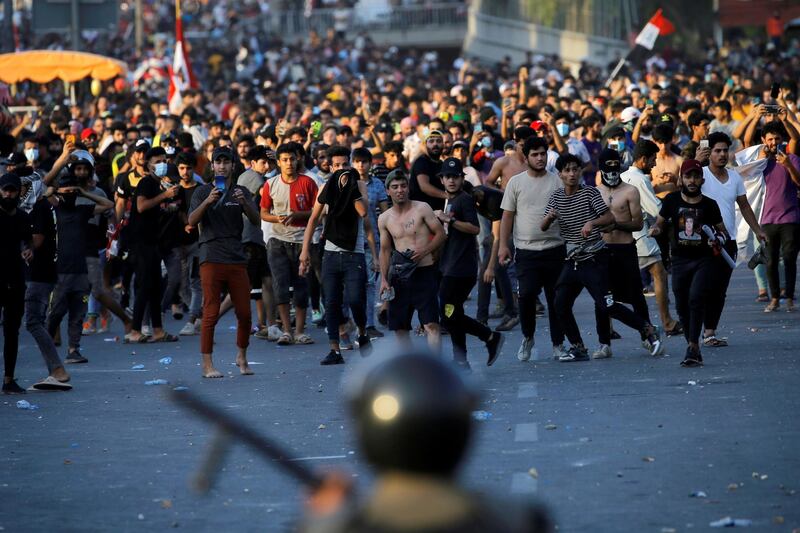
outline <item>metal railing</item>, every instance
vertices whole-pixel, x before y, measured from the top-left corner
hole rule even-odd
[[[463,2],[411,6],[400,6],[381,9],[349,8],[315,9],[308,15],[301,10],[283,11],[273,11],[260,18],[259,23],[266,32],[288,36],[293,35],[302,35],[312,30],[323,35],[329,29],[348,32],[405,31],[459,25],[466,25],[468,9]]]
[[[635,16],[635,6],[632,0],[482,0],[479,6],[479,12],[495,17],[530,23],[559,30],[573,31],[608,38],[626,40],[630,34]]]

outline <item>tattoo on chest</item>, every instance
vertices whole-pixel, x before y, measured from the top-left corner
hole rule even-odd
[[[413,228],[415,224],[415,220],[413,219],[411,219],[410,221],[404,222],[402,226],[404,230],[409,230]]]

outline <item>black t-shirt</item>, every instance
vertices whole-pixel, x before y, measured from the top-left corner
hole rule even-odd
[[[482,192],[482,199],[479,205],[476,205],[479,214],[491,221],[496,221],[502,219],[502,210],[501,206],[504,194],[502,190],[483,185],[473,188],[477,191]]]
[[[29,215],[20,209],[16,209],[14,215],[9,215],[0,208],[0,252],[2,259],[0,263],[0,281],[8,283],[14,282],[18,283],[24,281],[24,262],[21,256],[23,245],[31,241],[31,221]]]
[[[671,239],[671,252],[674,257],[689,259],[697,259],[713,255],[712,249],[708,245],[708,238],[702,230],[702,226],[707,225],[714,231],[716,225],[722,223],[722,218],[717,202],[703,195],[699,203],[688,203],[683,200],[680,190],[669,194],[663,199],[660,216],[672,224]]]
[[[94,215],[95,206],[85,204],[68,207],[62,204],[56,208],[57,233],[57,266],[59,274],[84,274],[88,272],[86,263],[85,254],[87,239],[87,223]]]
[[[191,187],[187,187],[181,186],[180,196],[182,197],[182,207],[187,217],[190,211],[190,207],[192,204],[192,197],[199,187],[198,183],[194,183]],[[195,227],[189,232],[182,231],[181,244],[188,245],[196,243],[199,238],[199,232],[197,227]]]
[[[476,235],[465,233],[458,230],[450,223],[448,231],[448,237],[444,245],[440,258],[440,270],[444,276],[475,278],[478,268],[478,256],[476,240]],[[454,220],[465,222],[478,226],[478,217],[474,202],[470,195],[462,191],[459,195],[449,201],[453,214]]]
[[[427,175],[432,186],[443,191],[444,188],[438,175],[441,169],[442,162],[438,160],[434,161],[426,154],[421,154],[414,162],[411,167],[409,184],[410,188],[410,200],[423,201],[429,204],[433,210],[439,210],[443,209],[445,200],[440,198],[434,198],[424,193],[419,187],[418,178],[420,174]]]
[[[33,258],[30,264],[30,282],[57,283],[56,244],[56,216],[54,208],[46,198],[40,198],[35,204],[30,215],[32,224],[32,233],[44,235],[44,239],[41,245],[34,252]]]
[[[159,225],[160,219],[160,205],[141,212],[138,209],[138,198],[152,199],[158,196],[162,191],[160,183],[157,179],[151,176],[146,176],[140,180],[136,188],[131,208],[129,225],[130,227],[130,244],[140,244],[155,245],[159,243],[159,239],[160,229]]]
[[[159,229],[158,238],[160,250],[169,251],[183,244],[186,234],[184,230],[186,217],[185,215],[186,209],[184,202],[184,195],[180,191],[174,198],[166,200],[159,205]],[[167,185],[162,184],[159,193],[164,190]]]
[[[232,196],[233,189],[239,189],[243,194],[246,201],[252,202],[250,192],[240,185],[233,185],[230,189],[226,189],[224,195],[206,210],[200,222],[200,263],[247,264],[248,261],[241,238],[244,225],[242,216],[243,208]],[[213,188],[212,183],[198,187],[193,195],[190,207],[190,213],[199,207],[209,196]]]

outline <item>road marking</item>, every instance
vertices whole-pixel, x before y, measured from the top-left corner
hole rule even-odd
[[[519,384],[517,397],[521,399],[528,398],[533,398],[537,397],[537,387],[536,383],[532,382],[523,382]]]
[[[536,423],[524,423],[520,424],[517,424],[515,428],[515,442],[529,442],[538,441],[538,431]]]
[[[332,455],[330,456],[317,456],[305,457],[289,459],[290,462],[302,461],[323,460],[338,459],[342,459],[347,457],[347,455]]]
[[[538,480],[534,478],[527,472],[519,472],[512,475],[511,488],[510,490],[512,494],[528,494],[536,492],[538,487]]]

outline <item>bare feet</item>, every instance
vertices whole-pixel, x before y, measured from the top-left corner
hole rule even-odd
[[[785,301],[786,311],[791,313],[796,311],[795,305],[793,301],[793,299],[787,298]]]
[[[62,383],[66,383],[70,381],[70,376],[68,372],[62,367],[57,367],[59,368],[54,369],[50,375]]]
[[[778,299],[773,298],[770,302],[769,304],[764,310],[765,313],[773,312],[777,311],[780,307],[780,304]]]
[[[237,356],[236,363],[239,367],[241,375],[254,375],[253,371],[249,367],[246,357],[246,355],[240,352]]]
[[[211,354],[202,354],[202,360],[203,378],[224,378],[223,374],[214,368]]]
[[[217,370],[212,366],[207,367],[205,365],[203,368],[203,378],[220,378],[224,377],[222,373]]]

